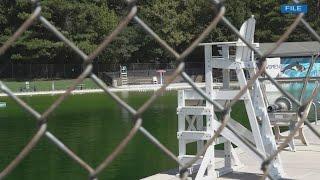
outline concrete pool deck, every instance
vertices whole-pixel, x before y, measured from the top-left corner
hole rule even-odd
[[[153,85],[155,84],[147,84],[145,85],[131,85],[115,87],[109,87],[110,92],[140,92],[155,91],[161,88],[160,84]],[[14,92],[15,95],[20,96],[25,96],[46,95],[55,95],[62,94],[66,91],[64,90],[56,90],[52,91],[45,91],[25,92]],[[167,91],[174,90],[187,89],[191,89],[192,87],[187,83],[171,83],[166,89]],[[101,89],[85,89],[81,90],[75,90],[70,94],[78,94],[97,93],[101,93],[104,91]],[[195,83],[198,87],[202,88],[205,87],[205,83]],[[220,88],[222,85],[222,83],[215,83],[215,87],[213,88]],[[8,95],[4,93],[0,93],[0,97],[6,96]]]
[[[286,174],[285,179],[320,179],[320,139],[318,138],[305,126],[304,131],[309,144],[308,146],[303,145],[297,140],[295,140],[296,144],[296,152],[292,152],[287,150],[282,151],[281,154],[284,170]],[[260,179],[262,172],[260,169],[260,165],[251,158],[244,152],[237,148],[241,162],[245,165],[244,166],[230,173],[224,175],[217,179]],[[166,173],[160,173],[143,179],[145,180],[176,180],[180,179],[176,175],[177,171],[173,171]],[[217,170],[222,167],[224,163],[223,156],[223,152],[218,150],[215,155],[216,155],[216,166]],[[320,125],[313,125],[319,132],[320,130]]]

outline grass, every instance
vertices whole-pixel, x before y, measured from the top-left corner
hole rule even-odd
[[[64,80],[41,80],[29,81],[31,91],[32,89],[32,92],[35,86],[36,91],[51,91],[52,89],[52,83],[54,83],[54,89],[57,90],[64,90],[68,88],[72,83],[75,80],[73,79],[68,79]],[[21,90],[22,89],[26,87],[25,81],[3,81],[7,87],[11,89],[14,92],[20,92]],[[86,78],[81,84],[85,85],[82,87],[85,89],[95,89],[99,87],[89,78]]]

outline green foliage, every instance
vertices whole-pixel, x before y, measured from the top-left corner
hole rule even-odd
[[[83,2],[79,1],[51,0],[41,1],[43,9],[41,14],[67,37],[71,40],[82,50],[86,53],[92,52],[103,39],[103,37],[110,33],[114,29],[118,22],[118,18],[114,11],[110,10],[105,6],[98,6],[93,2],[87,1]],[[51,32],[40,23],[36,22],[18,40],[8,52],[11,60],[28,60],[49,62],[66,61],[75,61],[79,58],[66,44],[62,42]],[[5,1],[2,5],[0,11],[0,23],[4,25],[0,27],[6,27],[3,34],[0,35],[1,42],[3,42],[20,26],[23,21],[29,17],[33,7],[25,1],[17,1],[13,3],[9,1]]]
[[[117,0],[98,0],[94,1],[84,0],[42,0],[42,15],[69,39],[87,54],[91,53],[118,24],[123,17],[128,13],[125,2]],[[191,44],[208,25],[219,11],[207,0],[138,0],[138,16],[164,40],[177,51],[181,52]],[[238,29],[249,16],[254,15],[257,21],[255,37],[255,42],[274,42],[283,34],[294,20],[295,16],[280,14],[280,5],[288,1],[260,0],[233,0],[224,2],[227,10],[225,15]],[[1,58],[16,61],[61,62],[81,62],[79,56],[40,23],[36,21]],[[95,61],[107,61],[111,64],[137,62],[171,62],[174,58],[136,23],[132,22],[121,33],[103,52]],[[24,0],[2,0],[0,4],[0,45],[8,39],[30,15],[34,8],[32,4]],[[238,38],[223,24],[219,23],[218,27],[210,33],[205,41],[233,41]],[[304,17],[316,31],[320,31],[320,25],[319,11],[316,6],[317,0],[305,0],[309,7],[309,12]],[[290,37],[288,41],[299,41],[312,40],[310,36],[303,26],[299,26]]]

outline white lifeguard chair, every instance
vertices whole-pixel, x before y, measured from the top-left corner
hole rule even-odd
[[[125,66],[120,66],[120,74],[121,84],[122,86],[126,86],[128,84],[128,80],[127,67]]]
[[[278,149],[277,148],[260,85],[257,79],[252,88],[246,91],[244,95],[240,98],[244,103],[248,118],[250,123],[251,131],[247,129],[236,120],[230,119],[227,126],[223,130],[220,137],[209,147],[204,155],[189,169],[190,173],[196,174],[195,180],[209,179],[213,179],[222,175],[230,172],[242,165],[239,160],[237,155],[231,144],[233,144],[237,146],[247,153],[250,157],[255,158],[257,162],[262,163],[263,159],[238,138],[240,137],[244,138],[249,142],[262,154],[266,157]],[[229,74],[230,70],[235,70],[240,88],[244,87],[247,83],[244,71],[246,69],[251,77],[256,71],[256,64],[253,58],[253,53],[240,39],[236,42],[208,43],[201,44],[205,50],[205,81],[206,85],[205,92],[214,100],[220,102],[223,106],[225,102],[233,99],[239,91],[229,88]],[[178,106],[177,110],[178,118],[178,130],[177,135],[179,142],[179,159],[183,164],[189,161],[195,156],[187,153],[187,144],[197,142],[197,153],[203,148],[205,142],[213,137],[214,133],[221,124],[217,118],[214,106],[207,101],[194,90],[181,90],[178,94]],[[240,33],[247,41],[253,43],[253,39],[255,26],[255,20],[252,16],[241,26]],[[215,164],[214,149],[215,145],[224,143],[224,167],[219,170],[215,170]],[[283,168],[280,157],[278,156],[271,163],[269,172],[273,178],[278,179],[284,176]],[[223,87],[220,89],[213,89],[214,85],[212,74],[213,68],[223,69]],[[213,57],[213,45],[221,48],[222,57]],[[232,46],[236,48],[236,55],[232,58],[228,52]],[[236,130],[237,132],[232,131],[229,127]]]

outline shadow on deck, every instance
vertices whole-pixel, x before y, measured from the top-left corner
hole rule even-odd
[[[318,138],[305,126],[304,131],[309,144],[308,146],[302,145],[299,140],[295,140],[296,146],[296,152],[285,150],[281,152],[281,157],[284,169],[286,175],[285,179],[320,179],[320,139]],[[237,148],[241,162],[245,165],[244,166],[230,173],[224,175],[217,179],[244,179],[249,180],[260,179],[262,172],[260,169],[260,165],[251,158],[244,152]],[[175,180],[180,178],[177,175],[178,171],[177,169],[173,169],[166,172],[153,175],[143,179],[146,180]],[[222,167],[224,163],[223,156],[223,151],[216,150],[216,163],[217,171],[219,171],[219,167]],[[320,130],[320,125],[313,125],[319,132]]]

